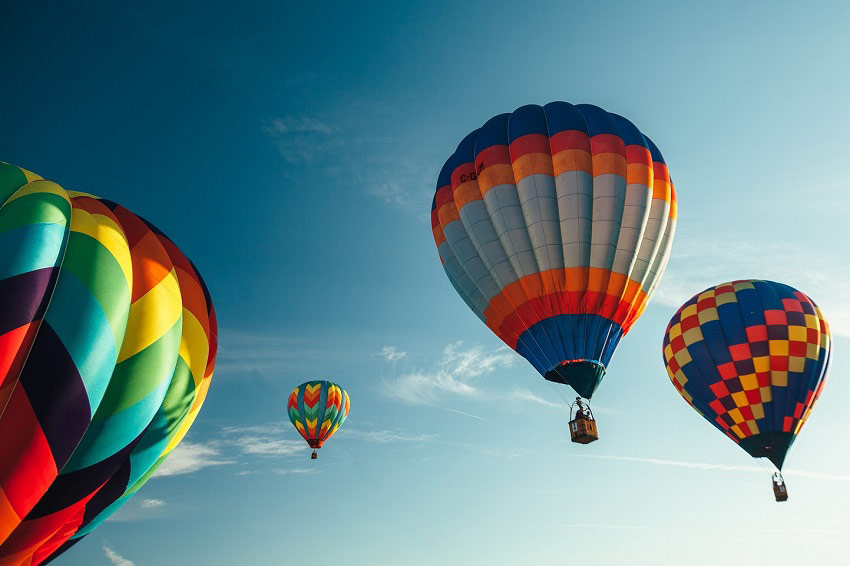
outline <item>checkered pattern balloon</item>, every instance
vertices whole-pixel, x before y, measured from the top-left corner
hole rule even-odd
[[[789,449],[810,413],[824,386],[830,357],[831,338],[828,325],[819,308],[807,295],[787,285],[770,281],[740,280],[712,287],[693,297],[680,308],[670,322],[663,342],[663,353],[666,367],[673,384],[687,402],[700,414],[752,456],[767,458],[781,469]]]

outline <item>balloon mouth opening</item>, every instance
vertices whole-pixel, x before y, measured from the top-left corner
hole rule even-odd
[[[569,385],[582,397],[589,399],[597,388],[605,374],[605,367],[600,361],[582,359],[578,360],[565,360],[544,374],[544,378],[553,382]]]
[[[786,432],[772,431],[753,435],[740,440],[737,444],[754,458],[766,458],[775,465],[778,470],[781,470],[788,451],[794,440],[794,434],[790,432]]]

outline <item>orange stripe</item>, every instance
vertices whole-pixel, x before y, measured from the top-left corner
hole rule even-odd
[[[672,194],[672,185],[663,179],[655,177],[653,181],[652,190],[653,188],[653,199],[659,199],[670,203]]]
[[[629,163],[627,166],[627,173],[626,178],[627,184],[640,184],[649,187],[653,186],[653,169],[648,165],[640,163]]]
[[[671,183],[670,187],[671,191],[670,200],[671,200],[670,205],[670,210],[668,214],[669,218],[675,220],[677,216],[677,207],[678,209],[676,194],[675,189]]]
[[[492,187],[505,184],[516,184],[514,177],[513,166],[509,163],[497,163],[483,169],[478,178],[478,182],[481,194],[486,194]]]
[[[438,214],[441,226],[444,228],[451,222],[459,220],[460,218],[458,210],[454,203],[448,203],[440,207]]]
[[[528,323],[531,319],[535,322],[559,314],[577,314],[585,312],[592,312],[615,320],[627,329],[636,316],[631,316],[645,301],[646,295],[639,282],[634,281],[622,274],[611,272],[605,269],[581,267],[549,270],[521,278],[507,286],[498,294],[491,299],[484,313],[488,326],[505,341],[514,340],[527,329],[515,324],[505,326],[507,320],[525,305],[532,304],[529,308],[536,309],[539,316],[524,315],[522,319]],[[518,332],[517,336],[510,336],[511,332]]]
[[[473,201],[483,199],[481,192],[476,181],[472,180],[463,183],[457,186],[454,190],[454,198],[455,204],[459,210],[465,205]]]
[[[446,236],[445,238],[444,232],[441,225],[435,225],[432,230],[435,242],[438,248],[442,243],[446,241]]]
[[[593,164],[590,152],[580,149],[567,149],[556,153],[553,157],[553,169],[556,176],[562,173],[572,171],[583,171],[590,174],[593,170]]]
[[[554,176],[554,172],[552,158],[549,154],[537,153],[529,153],[519,157],[513,161],[513,165],[514,177],[518,182],[528,176],[535,174],[544,174]]]
[[[616,174],[626,178],[627,174],[627,165],[625,157],[619,154],[613,153],[599,153],[592,156],[593,170],[593,175],[596,176],[604,174]]]

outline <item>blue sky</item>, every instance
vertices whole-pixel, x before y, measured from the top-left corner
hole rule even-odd
[[[299,564],[571,564],[577,559],[596,564],[843,563],[850,559],[850,533],[844,511],[850,503],[850,441],[844,400],[850,395],[844,351],[850,344],[850,255],[845,248],[850,141],[847,4],[824,1],[817,10],[791,1],[765,5],[608,2],[499,3],[413,2],[341,6],[327,3],[211,3],[202,9],[151,1],[140,9],[7,5],[0,26],[5,79],[0,82],[0,157],[70,187],[113,199],[155,222],[195,261],[210,287],[220,319],[220,358],[208,400],[193,429],[165,467],[124,509],[61,559],[56,565]],[[603,439],[585,448],[568,442],[564,401],[521,357],[504,348],[461,302],[441,270],[427,220],[437,172],[462,137],[494,114],[554,100],[592,103],[629,118],[661,147],[678,190],[680,215],[672,259],[653,303],[621,344],[594,402]],[[666,323],[685,298],[720,281],[749,277],[779,280],[802,290],[819,302],[833,327],[836,351],[825,392],[787,460],[788,504],[774,504],[766,471],[694,413],[675,392],[662,365],[661,342]],[[342,383],[352,397],[351,417],[315,463],[286,418],[285,400],[294,385],[316,377]]]

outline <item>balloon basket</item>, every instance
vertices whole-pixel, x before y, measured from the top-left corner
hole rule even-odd
[[[318,451],[314,450],[313,451],[310,458],[312,460],[316,460],[318,456],[317,457],[317,452]]]
[[[572,442],[582,444],[588,444],[595,441],[599,438],[597,426],[596,422],[589,407],[584,406],[579,396],[576,400],[577,408],[575,413],[569,423],[570,434]]]
[[[782,502],[787,501],[788,497],[787,488],[784,479],[780,473],[775,473],[772,479],[774,495],[777,502]]]

